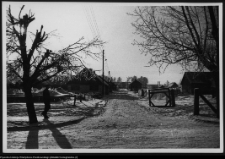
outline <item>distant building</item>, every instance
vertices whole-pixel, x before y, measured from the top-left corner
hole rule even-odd
[[[169,88],[178,88],[179,87],[177,83],[173,82],[169,84],[168,87]]]
[[[128,89],[130,82],[114,82],[114,83],[117,87],[119,89]]]
[[[109,85],[110,91],[109,89],[110,92],[118,90],[117,89],[117,87],[115,83],[111,81],[110,81],[106,83],[110,84]]]
[[[202,93],[207,94],[212,94],[213,88],[213,76],[212,72],[185,72],[185,74],[183,76],[180,85],[181,83],[181,89],[182,93],[189,94],[194,94],[194,90],[195,88],[199,88],[200,89]]]
[[[147,87],[148,88],[146,89],[153,90],[160,87],[158,87],[158,84],[157,84],[148,84]]]
[[[173,88],[175,95],[176,96],[181,93],[181,89],[179,85],[175,82],[171,82],[173,83],[168,83],[170,84],[166,87],[169,88]]]
[[[130,82],[129,88],[131,91],[135,91],[136,92],[143,87],[142,86],[141,82],[139,82],[139,81],[135,79],[131,84]]]

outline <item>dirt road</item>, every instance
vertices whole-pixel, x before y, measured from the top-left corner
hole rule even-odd
[[[89,117],[71,124],[56,126],[52,125],[51,120],[45,122],[50,126],[43,128],[30,128],[29,130],[19,131],[8,131],[7,136],[7,144],[8,149],[74,149],[153,149],[164,149],[209,148],[219,148],[220,144],[219,124],[211,123],[199,122],[184,116],[166,116],[159,113],[139,104],[139,99],[124,92],[117,92],[106,97],[108,101],[100,115]]]

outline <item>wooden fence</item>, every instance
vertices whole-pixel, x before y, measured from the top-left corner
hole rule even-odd
[[[200,91],[199,88],[195,88],[194,91],[194,115],[199,115],[199,97],[201,97],[201,98],[212,110],[217,116],[219,119],[219,113],[218,109],[215,108],[204,96]]]

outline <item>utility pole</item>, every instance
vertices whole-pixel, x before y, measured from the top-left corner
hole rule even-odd
[[[104,49],[103,51],[103,67],[102,72],[103,70],[102,75],[103,81],[102,90],[102,94],[104,97]]]

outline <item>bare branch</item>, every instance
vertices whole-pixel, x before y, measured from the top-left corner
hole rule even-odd
[[[167,68],[168,64],[179,64],[184,67],[195,68],[204,66],[210,70],[212,70],[212,67],[216,67],[211,57],[215,57],[210,48],[215,47],[215,42],[212,42],[212,38],[209,37],[209,31],[207,19],[206,12],[204,14],[204,7],[187,7],[183,6],[165,7],[151,7],[145,6],[143,7],[137,7],[132,14],[128,14],[136,18],[136,20],[132,25],[136,28],[135,34],[139,35],[143,39],[139,41],[135,40],[134,41],[133,45],[136,45],[140,47],[140,51],[146,55],[151,54],[149,64],[159,66],[159,71],[163,68]]]

